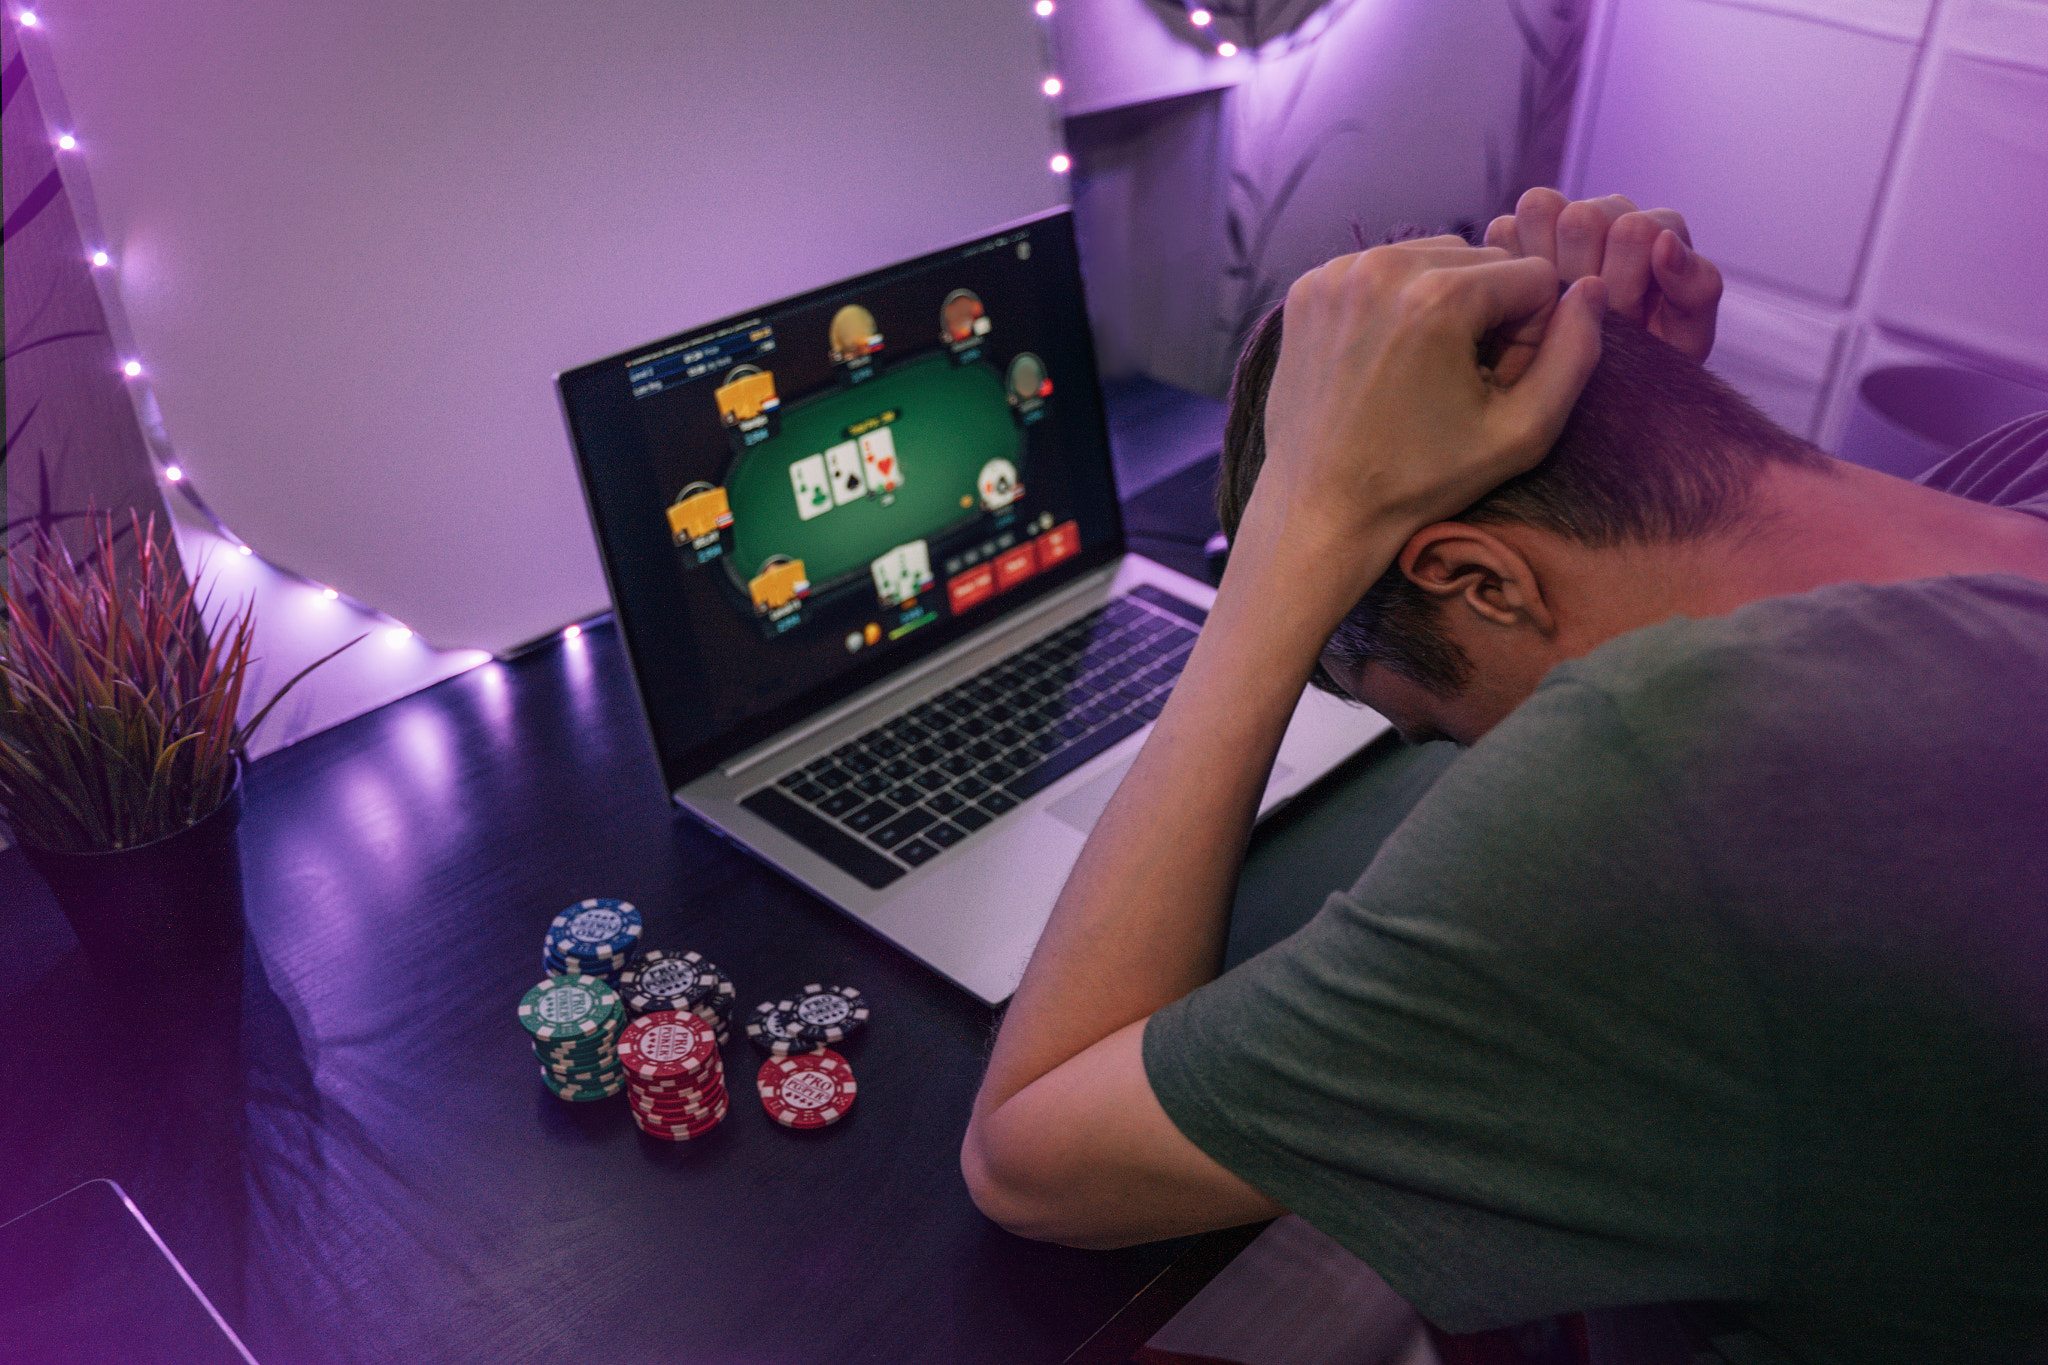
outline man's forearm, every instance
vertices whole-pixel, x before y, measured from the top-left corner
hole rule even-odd
[[[1306,546],[1270,547],[1255,534],[1243,538],[1214,608],[1167,707],[1100,821],[1066,885],[1005,1020],[976,1108],[978,1118],[1078,1052],[1208,981],[1219,968],[1230,906],[1246,841],[1275,753],[1321,647],[1352,600],[1349,583],[1308,585],[1318,561],[1332,563]],[[1345,561],[1389,561],[1397,540],[1381,547],[1347,547]]]

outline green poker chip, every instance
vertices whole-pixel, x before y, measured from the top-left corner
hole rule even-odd
[[[572,976],[551,977],[528,990],[517,1010],[522,1024],[537,1041],[586,1039],[612,1028],[624,1014],[618,995],[607,983],[591,977]]]

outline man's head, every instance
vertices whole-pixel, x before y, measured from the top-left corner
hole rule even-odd
[[[1507,482],[1448,523],[1423,529],[1337,628],[1313,680],[1319,687],[1368,701],[1395,718],[1443,710],[1480,691],[1525,693],[1535,677],[1488,676],[1459,644],[1445,614],[1461,596],[1480,605],[1497,531],[1527,527],[1584,550],[1611,551],[1685,544],[1740,531],[1753,510],[1752,489],[1773,465],[1826,470],[1827,457],[1770,422],[1724,383],[1637,325],[1610,315],[1603,328],[1603,354],[1555,445],[1537,467]],[[1263,462],[1265,401],[1279,355],[1283,320],[1278,307],[1254,329],[1234,376],[1218,489],[1218,512],[1225,531],[1234,534]],[[1447,730],[1425,716],[1403,728],[1426,734]],[[1406,698],[1409,706],[1389,706],[1387,698]]]

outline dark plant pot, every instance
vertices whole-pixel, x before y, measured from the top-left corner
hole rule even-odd
[[[80,853],[51,852],[23,842],[23,855],[50,886],[96,973],[106,986],[155,998],[197,988],[240,988],[244,940],[244,913],[237,830],[242,811],[242,783],[239,771],[226,799],[209,815],[185,829],[151,843],[117,851]]]

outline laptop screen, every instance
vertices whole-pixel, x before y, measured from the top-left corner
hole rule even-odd
[[[1070,214],[1063,209],[970,242],[670,336],[560,375],[558,386],[617,613],[670,791],[795,722],[1122,553],[1122,529]]]

